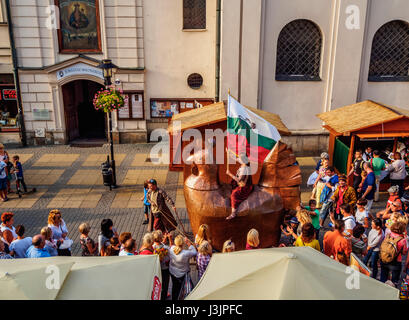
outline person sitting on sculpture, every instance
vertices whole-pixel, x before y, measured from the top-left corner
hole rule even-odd
[[[227,166],[226,174],[232,178],[231,185],[232,185],[231,202],[232,211],[230,215],[225,220],[230,220],[236,217],[238,208],[240,204],[248,198],[250,194],[253,190],[253,186],[251,173],[250,168],[250,163],[245,153],[241,153],[238,157],[238,161],[240,164],[240,168],[237,170],[236,175],[233,175]]]

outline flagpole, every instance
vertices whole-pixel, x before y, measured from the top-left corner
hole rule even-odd
[[[227,164],[227,172],[229,169],[229,152],[228,145],[228,141],[227,139],[229,138],[226,138],[227,145],[226,148]],[[228,90],[228,96],[230,96],[230,87]],[[228,113],[226,119],[228,122]],[[228,127],[227,125],[227,129],[228,131]]]

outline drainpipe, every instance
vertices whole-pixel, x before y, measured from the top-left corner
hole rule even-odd
[[[215,89],[215,102],[219,102],[220,100],[220,69],[221,51],[221,47],[220,49],[221,43],[221,1],[223,0],[217,0],[216,17],[216,68]]]
[[[11,13],[10,0],[5,0],[6,5],[8,28],[9,32],[10,44],[12,56],[13,67],[14,81],[15,85],[17,102],[18,110],[17,118],[20,129],[20,136],[21,142],[24,147],[27,146],[26,133],[24,119],[22,104],[21,95],[20,83],[18,69],[18,63],[13,31]]]

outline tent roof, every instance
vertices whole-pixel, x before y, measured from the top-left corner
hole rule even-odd
[[[355,274],[347,273],[344,265],[309,247],[288,247],[286,248],[271,248],[220,254],[214,254],[204,275],[189,296],[188,300],[241,300],[310,299],[314,300],[323,299],[340,300],[359,299],[398,299],[399,291],[387,285],[360,273]],[[348,289],[347,284],[354,284],[354,280],[359,286],[359,290]],[[347,282],[350,276],[355,277],[353,281]]]
[[[168,132],[173,132],[173,121],[181,121],[181,131],[191,128],[196,128],[205,125],[207,125],[227,120],[227,109],[226,105],[222,102],[218,102],[210,105],[177,114],[173,116],[171,121],[168,127]],[[288,128],[284,124],[281,119],[278,115],[251,107],[245,106],[247,108],[258,115],[266,120],[276,127],[281,135],[289,135],[291,134]]]
[[[0,267],[0,280],[2,284],[0,288],[0,298],[4,300],[23,299],[92,300],[124,300],[128,299],[145,300],[150,299],[154,285],[155,275],[161,281],[160,261],[157,255],[144,255],[146,256],[118,257],[58,257],[35,259],[18,259],[2,260]],[[55,266],[59,269],[60,288],[51,290],[44,285],[50,276],[46,271],[49,266]]]
[[[409,110],[407,110],[382,104],[370,100],[366,100],[361,102],[336,109],[328,112],[322,113],[317,115],[325,124],[329,128],[340,134],[355,131],[375,125],[399,119],[403,117],[409,117]]]

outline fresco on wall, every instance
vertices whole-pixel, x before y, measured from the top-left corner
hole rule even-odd
[[[56,0],[56,5],[59,7],[60,13],[59,45],[61,53],[94,52],[101,52],[101,37],[100,32],[99,9],[97,0],[78,0],[74,1],[70,0]]]

